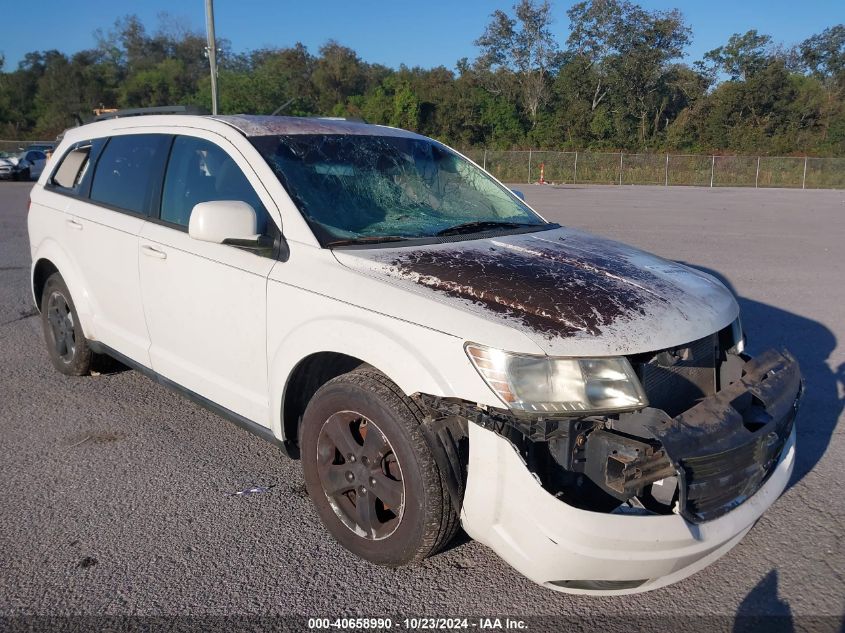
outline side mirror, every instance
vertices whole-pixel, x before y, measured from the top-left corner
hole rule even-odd
[[[193,207],[189,222],[188,231],[190,238],[213,243],[222,243],[234,240],[255,242],[260,237],[257,233],[257,222],[255,210],[247,202],[223,200],[198,203]]]
[[[518,190],[511,190],[513,194],[517,196],[521,200],[525,201],[525,196],[523,192]]]

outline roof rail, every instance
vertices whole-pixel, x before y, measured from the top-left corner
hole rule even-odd
[[[136,116],[171,114],[198,115],[205,115],[209,114],[205,109],[195,106],[175,105],[177,106],[164,106],[128,109],[117,110],[112,112],[107,112],[99,115],[94,118],[95,121]]]
[[[340,121],[344,121],[358,123],[362,123],[367,124],[368,122],[362,117],[358,116],[346,117],[324,116],[315,117],[315,118],[321,120]]]

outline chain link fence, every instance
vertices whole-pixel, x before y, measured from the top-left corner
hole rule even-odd
[[[51,141],[29,140],[24,141],[20,140],[0,140],[0,152],[16,153],[24,150],[31,145],[45,145],[47,144],[55,146],[59,144],[55,140]]]
[[[716,156],[669,154],[654,154],[544,151],[540,150],[504,151],[474,149],[463,152],[469,157],[502,181],[513,183],[594,184],[671,185],[704,186],[815,188],[845,188],[845,158],[782,157],[760,156]]]

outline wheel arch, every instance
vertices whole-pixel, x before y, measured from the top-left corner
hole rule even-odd
[[[93,312],[91,306],[89,294],[81,276],[70,258],[58,243],[52,239],[45,239],[38,247],[34,255],[31,270],[31,290],[34,303],[39,312],[41,295],[44,285],[51,274],[58,272],[62,277],[70,292],[86,337],[90,337]]]
[[[288,378],[281,405],[281,428],[286,449],[291,456],[298,456],[299,430],[301,419],[309,402],[318,389],[333,378],[366,364],[364,361],[353,356],[336,352],[323,351],[311,353],[296,364]]]
[[[298,438],[298,426],[308,402],[319,387],[335,377],[362,365],[368,365],[389,378],[407,395],[421,392],[436,395],[451,395],[456,386],[441,373],[432,361],[438,354],[424,353],[433,340],[425,336],[399,336],[376,323],[366,324],[358,320],[334,319],[315,319],[290,332],[275,348],[275,355],[270,357],[269,375],[272,418],[271,423],[274,434],[286,443],[292,453]],[[448,345],[463,357],[464,353],[460,342],[449,337]],[[472,369],[467,361],[467,371]]]
[[[52,274],[60,272],[52,261],[46,258],[41,258],[33,265],[32,272],[32,278],[31,282],[33,298],[35,305],[39,312],[41,311],[40,300],[43,294],[43,290],[47,280]]]

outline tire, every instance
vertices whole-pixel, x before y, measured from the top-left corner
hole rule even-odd
[[[30,181],[31,179],[31,172],[30,168],[26,168],[25,170],[20,173],[19,179],[23,181]]]
[[[306,487],[324,525],[339,543],[357,556],[376,564],[395,567],[419,561],[439,551],[453,538],[459,526],[458,516],[453,509],[445,483],[419,427],[424,415],[418,406],[384,375],[371,368],[360,368],[329,381],[317,391],[307,406],[302,422],[300,442],[302,463]]]
[[[55,368],[63,374],[75,376],[88,375],[93,354],[84,335],[75,306],[64,280],[59,273],[53,273],[46,281],[41,299],[41,315],[42,327],[49,357]]]

